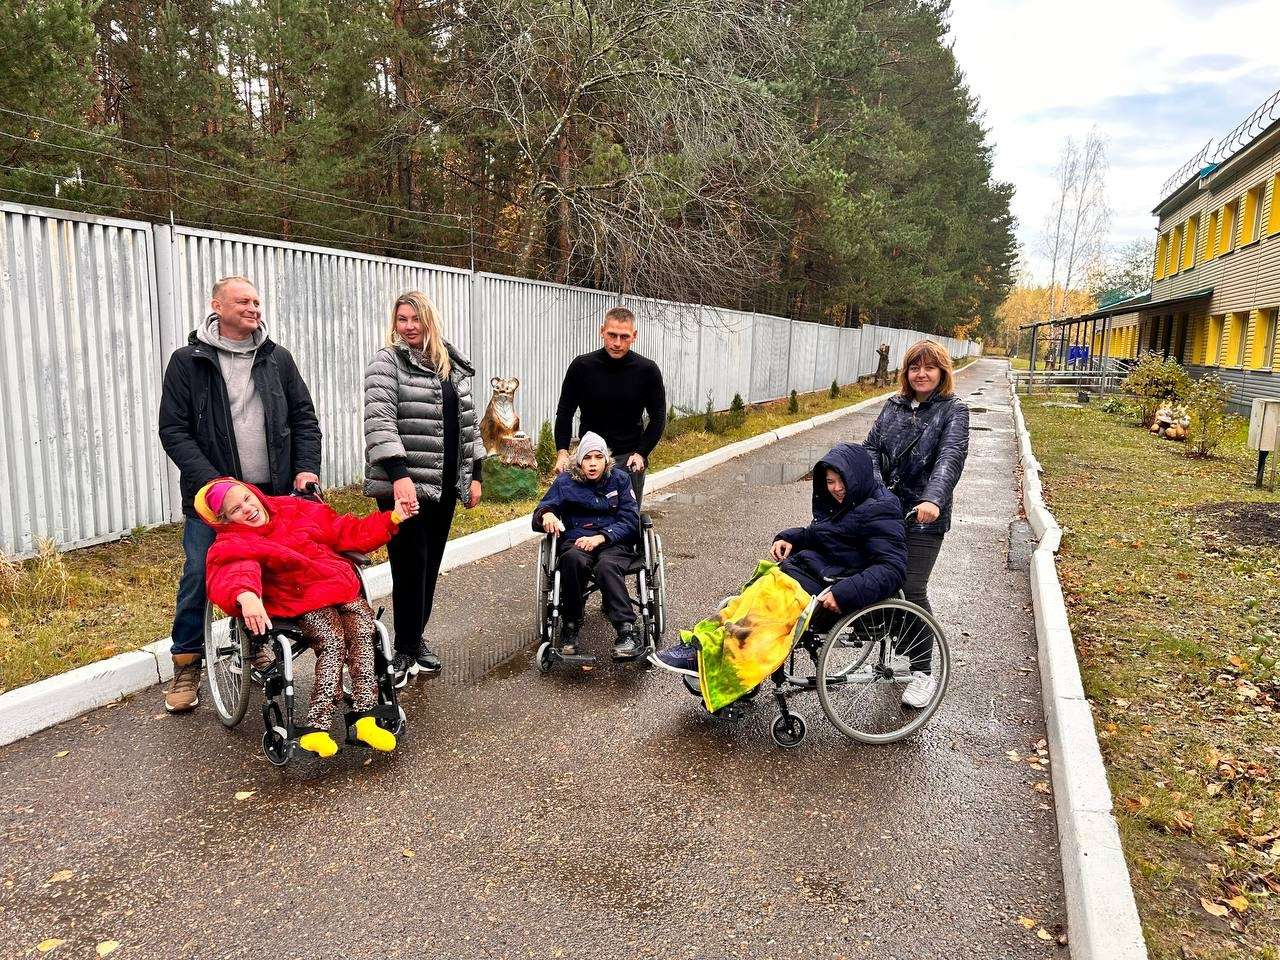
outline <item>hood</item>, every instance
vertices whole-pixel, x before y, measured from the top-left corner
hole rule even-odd
[[[219,334],[218,322],[220,318],[215,314],[211,313],[205,320],[203,324],[196,326],[195,335],[197,340],[224,352],[231,353],[243,353],[252,351],[261,347],[267,339],[267,331],[265,321],[260,320],[258,328],[251,337],[233,347],[228,347]]]
[[[813,471],[813,515],[815,519],[826,519],[856,507],[874,495],[879,485],[870,455],[862,445],[839,443],[819,461]],[[846,494],[843,504],[838,504],[826,489],[826,472],[829,468],[836,470],[845,482]]]
[[[206,499],[207,492],[215,483],[228,480],[244,486],[251,490],[263,505],[266,511],[268,498],[262,491],[253,484],[227,476],[222,476],[210,481],[202,486],[195,496],[194,501],[194,508],[203,521],[215,530],[227,529],[238,525],[228,523],[220,519],[217,515],[209,506]],[[268,525],[272,518],[268,511]]]

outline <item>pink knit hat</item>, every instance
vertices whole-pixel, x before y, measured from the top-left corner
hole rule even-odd
[[[221,514],[223,502],[227,494],[234,488],[241,485],[236,481],[224,479],[216,481],[208,485],[204,492],[204,498],[210,510],[216,515]]]

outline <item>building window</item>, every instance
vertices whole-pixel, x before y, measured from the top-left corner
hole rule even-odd
[[[1169,237],[1167,233],[1158,235],[1154,266],[1154,280],[1159,281],[1164,277],[1164,264],[1167,246]]]
[[[1277,313],[1276,308],[1254,311],[1254,324],[1252,332],[1249,366],[1255,369],[1271,368],[1275,345]]]
[[[1241,220],[1241,245],[1247,245],[1261,238],[1261,219],[1265,182],[1252,188],[1244,194],[1244,202]]]
[[[1182,246],[1185,224],[1181,224],[1172,231],[1170,236],[1169,253],[1167,260],[1166,275],[1174,275],[1179,271]]]
[[[1241,368],[1245,366],[1247,333],[1249,314],[1245,312],[1234,312],[1227,315],[1221,359],[1221,365],[1229,367]]]
[[[1236,199],[1225,204],[1222,210],[1219,238],[1215,249],[1219,255],[1230,252],[1235,249],[1235,231],[1240,200]]]
[[[1221,347],[1223,338],[1224,322],[1224,315],[1215,315],[1208,318],[1208,334],[1205,341],[1205,352],[1203,358],[1203,366],[1220,366]]]
[[[1203,261],[1208,262],[1214,259],[1217,253],[1216,248],[1217,236],[1220,217],[1220,211],[1215,210],[1210,213],[1205,233],[1204,252]]]
[[[1182,269],[1186,270],[1195,266],[1196,241],[1199,222],[1199,214],[1189,218],[1184,227],[1185,234],[1183,244]]]
[[[1268,234],[1272,235],[1280,232],[1280,204],[1277,204],[1277,190],[1280,190],[1280,172],[1273,177],[1270,195],[1270,207],[1268,223]]]

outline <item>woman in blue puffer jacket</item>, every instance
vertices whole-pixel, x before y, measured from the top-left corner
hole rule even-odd
[[[904,592],[907,599],[931,612],[927,594],[928,581],[950,525],[953,493],[966,461],[969,438],[969,408],[954,395],[954,373],[948,352],[934,341],[924,340],[911,345],[903,358],[899,374],[900,391],[886,402],[864,442],[886,486],[898,497],[905,512],[915,508],[915,520],[907,525],[907,568]]]

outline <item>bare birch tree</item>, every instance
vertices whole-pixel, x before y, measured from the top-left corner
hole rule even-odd
[[[1108,164],[1106,140],[1096,127],[1090,130],[1083,143],[1078,145],[1070,137],[1065,141],[1055,173],[1055,197],[1047,214],[1042,241],[1042,250],[1050,262],[1049,317],[1056,318],[1068,302],[1073,283],[1082,283],[1096,267],[1103,253],[1112,217],[1106,190]],[[1057,296],[1059,269],[1062,270],[1061,296]]]

